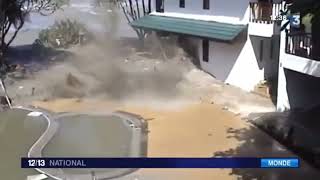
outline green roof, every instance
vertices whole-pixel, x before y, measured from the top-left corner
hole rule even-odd
[[[148,29],[157,31],[161,31],[181,34],[198,37],[203,38],[207,38],[215,40],[226,41],[231,41],[235,39],[239,33],[243,31],[247,26],[245,25],[237,25],[233,24],[223,23],[212,21],[208,21],[189,19],[182,18],[168,17],[152,15],[148,15],[130,23],[132,27],[139,28]]]

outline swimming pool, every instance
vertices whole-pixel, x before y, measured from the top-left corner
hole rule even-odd
[[[19,151],[20,155],[10,152],[10,148],[5,149],[3,156],[8,158],[5,160],[15,159],[15,163],[20,163],[20,157],[28,155],[28,157],[147,157],[147,123],[140,117],[136,115],[124,112],[117,112],[101,114],[85,113],[80,114],[70,113],[55,114],[36,110],[30,110],[15,109],[0,113],[0,126],[5,130],[0,131],[0,145],[15,146]],[[54,179],[99,179],[106,179],[118,177],[129,174],[137,169],[35,169],[39,172],[45,174]],[[21,170],[17,164],[11,166],[15,168],[6,175],[7,179],[26,179],[26,176],[37,173],[31,170]],[[10,174],[15,174],[18,170],[20,178],[10,178]],[[27,133],[18,134],[14,133],[19,130],[22,132],[27,131]],[[26,131],[24,126],[18,125],[23,123],[28,127]],[[0,172],[6,170],[1,165]],[[17,140],[10,140],[13,135]]]
[[[27,115],[31,112],[30,111],[21,109],[15,109],[13,110],[9,110],[4,112],[0,112],[0,171],[0,179],[25,180],[27,176],[37,174],[36,170],[30,169],[21,169],[20,160],[21,157],[26,157],[30,148],[44,132],[48,125],[47,121],[43,116],[33,117]]]

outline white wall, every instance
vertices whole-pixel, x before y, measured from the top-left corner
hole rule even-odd
[[[285,68],[299,72],[312,76],[316,77],[320,77],[320,62],[318,61],[313,60],[297,56],[288,54],[284,54],[282,62],[282,66]]]
[[[277,25],[273,24],[269,24],[255,23],[250,23],[249,28],[249,34],[251,35],[267,37],[272,37],[272,35],[276,34],[281,30],[277,31],[275,30],[275,26]]]
[[[216,42],[210,41],[209,63],[202,60],[202,40],[198,39],[198,53],[201,64],[202,69],[211,74],[218,79],[227,83],[241,88],[247,91],[253,90],[255,86],[260,82],[258,81],[264,80],[264,69],[263,65],[259,65],[258,59],[256,57],[252,43],[251,39],[247,39],[246,35],[242,35],[242,38],[238,39],[234,42],[230,44],[221,42]]]
[[[253,47],[252,42],[248,39],[245,44],[236,60],[236,62],[227,78],[226,83],[228,83],[239,87],[243,89],[248,91],[252,91],[257,84],[261,81],[264,80],[264,71],[263,66],[259,65],[259,61],[256,56]]]
[[[209,62],[204,62],[202,59],[202,39],[189,38],[198,48],[198,53],[202,68],[206,71],[214,76],[218,79],[230,84],[237,86],[245,90],[249,91],[253,90],[256,85],[267,76],[277,76],[277,68],[271,69],[274,67],[278,67],[278,58],[272,59],[270,55],[271,42],[270,37],[266,38],[262,37],[251,37],[244,33],[241,38],[229,44],[222,42],[218,42],[210,41],[210,58]],[[209,10],[203,10],[203,4],[202,0],[185,0],[185,8],[179,8],[179,0],[164,0],[164,13],[155,13],[155,15],[172,16],[205,20],[222,21],[228,23],[238,22],[243,23],[248,23],[250,11],[249,10],[249,2],[252,0],[211,0]],[[260,38],[266,41],[264,47],[264,56],[262,61],[259,61],[258,56]],[[275,52],[275,58],[278,54]],[[269,26],[272,30],[273,26]],[[256,29],[257,31],[261,31],[260,29]]]
[[[257,84],[262,80],[270,78],[277,79],[278,71],[278,65],[279,63],[278,58],[279,52],[275,51],[273,53],[273,57],[270,56],[271,47],[271,39],[269,38],[247,36],[244,32],[239,38],[232,43],[216,42],[210,40],[209,62],[204,62],[202,59],[202,39],[193,39],[192,42],[194,44],[198,47],[198,57],[200,61],[201,68],[223,82],[239,87],[247,91],[252,91]],[[259,45],[261,40],[265,41],[264,42],[262,59],[260,59],[260,49]],[[274,49],[279,49],[279,45],[277,46],[273,46]],[[276,43],[278,41],[273,41]]]
[[[235,17],[241,19],[243,18],[247,10],[249,4],[249,0],[211,0],[210,3],[210,9],[208,10],[204,10],[203,7],[203,1],[201,0],[185,0],[185,8],[180,8],[179,5],[179,0],[165,0],[165,12],[185,13],[192,14],[210,15],[217,16],[224,16]]]

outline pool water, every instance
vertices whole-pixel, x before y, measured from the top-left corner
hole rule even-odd
[[[15,109],[0,113],[0,179],[17,180],[26,180],[28,176],[40,173],[32,169],[20,169],[20,157],[27,157],[29,150],[33,158],[39,156],[46,157],[142,157],[146,156],[147,148],[147,133],[145,124],[137,117],[117,113],[113,113],[106,115],[70,114],[68,113],[57,115],[50,113],[50,119],[46,119],[40,114],[32,116],[29,113],[34,111]],[[136,169],[39,169],[44,173],[57,179],[93,179],[92,174],[97,179],[113,178],[123,176],[134,171]],[[43,141],[37,141],[40,137]],[[29,149],[34,145],[31,152]],[[48,126],[49,120],[51,124]]]
[[[18,109],[14,110],[9,110],[5,112],[0,112],[0,179],[9,180],[25,180],[29,174],[30,175],[38,174],[39,173],[32,169],[21,169],[21,165],[20,160],[21,157],[26,157],[29,150],[33,144],[34,144],[47,128],[47,120],[41,116],[37,117],[29,117],[28,115],[30,111]]]
[[[59,123],[59,128],[54,136],[45,147],[42,152],[43,157],[129,157],[132,150],[131,142],[133,137],[133,132],[131,127],[126,124],[124,120],[116,116],[103,116],[75,115],[73,116],[67,116],[56,119]],[[78,173],[76,174],[89,173],[92,171],[99,172],[114,172],[121,169],[65,169],[62,171],[69,173]]]
[[[124,123],[123,120],[115,116],[98,116],[78,115],[67,117],[58,119],[59,125],[59,129],[43,150],[43,156],[50,157],[113,157],[128,157],[130,152],[132,133],[129,126]]]

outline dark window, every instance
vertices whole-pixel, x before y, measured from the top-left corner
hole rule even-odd
[[[203,0],[203,9],[208,10],[210,9],[210,0]]]
[[[263,54],[264,44],[263,40],[260,40],[260,56],[259,54],[260,61],[263,61]]]
[[[270,54],[270,58],[273,59],[274,49],[273,50],[274,46],[273,45],[274,41],[275,40],[271,39],[271,43],[270,47],[271,51]]]
[[[156,12],[164,12],[164,1],[162,0],[156,0]]]
[[[209,41],[207,40],[203,40],[202,44],[203,52],[202,56],[203,54],[203,61],[208,62],[209,62]]]
[[[185,8],[185,0],[180,0],[179,3],[180,8]]]

